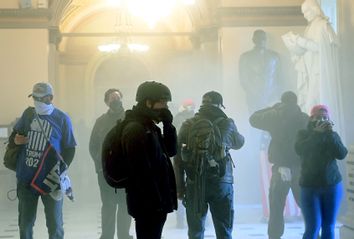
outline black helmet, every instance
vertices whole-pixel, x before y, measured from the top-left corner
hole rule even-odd
[[[155,101],[160,100],[164,100],[171,101],[171,93],[168,87],[161,83],[160,83],[153,81],[148,81],[143,83],[138,87],[136,95],[136,101],[139,102],[143,102],[146,100],[151,100]]]

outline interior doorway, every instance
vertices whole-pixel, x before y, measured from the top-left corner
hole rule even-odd
[[[104,103],[103,99],[105,91],[110,88],[118,88],[122,92],[123,96],[123,105],[125,109],[131,108],[135,103],[135,95],[138,85],[143,82],[151,79],[150,72],[142,60],[139,59],[133,55],[118,55],[113,55],[102,62],[98,67],[95,73],[94,80],[94,92],[95,102],[94,100],[95,115],[98,116],[107,110],[107,107]]]

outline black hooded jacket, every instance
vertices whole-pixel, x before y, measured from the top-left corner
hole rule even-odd
[[[276,105],[257,111],[250,116],[249,122],[254,127],[269,132],[271,136],[271,140],[268,152],[268,158],[271,163],[277,166],[291,168],[300,166],[300,159],[296,153],[294,148],[297,132],[302,129],[305,129],[309,118],[307,114],[303,113],[298,105],[294,104],[277,103]]]
[[[132,109],[126,112],[126,119],[128,122],[124,128],[122,134],[122,144],[124,152],[130,162],[131,172],[126,190],[127,194],[127,199],[128,211],[131,216],[136,217],[158,212],[169,213],[177,208],[177,199],[175,178],[171,161],[169,157],[173,157],[176,153],[177,140],[175,127],[171,124],[163,124],[163,135],[160,129],[153,121],[156,117],[155,112],[144,106],[139,104]]]

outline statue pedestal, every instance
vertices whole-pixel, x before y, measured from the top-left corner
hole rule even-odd
[[[347,210],[346,214],[343,218],[343,225],[340,229],[340,238],[343,239],[350,239],[354,238],[354,146],[351,146],[349,152],[346,163],[347,165],[347,181],[346,190]]]

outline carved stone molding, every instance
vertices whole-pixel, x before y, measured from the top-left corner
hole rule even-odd
[[[19,28],[46,28],[51,17],[51,13],[50,9],[37,8],[39,9],[0,9],[0,28],[10,28],[14,29]]]
[[[236,7],[218,8],[217,13],[217,17],[219,21],[220,26],[227,27],[252,26],[303,26],[307,24],[307,23],[302,14],[300,6],[292,6],[288,7]]]
[[[55,26],[59,26],[59,25],[62,20],[64,14],[67,9],[71,7],[70,6],[72,2],[72,0],[62,0],[58,1],[54,1],[51,7],[53,14],[51,21],[51,25]]]
[[[61,33],[59,27],[53,26],[54,27],[50,27],[48,28],[49,36],[49,42],[50,44],[54,44],[58,50],[58,47],[62,39]]]
[[[73,0],[57,0],[55,1],[49,1],[50,8],[35,8],[13,9],[0,9],[0,28],[8,28],[12,29],[23,28],[49,28],[53,26],[59,27],[59,24],[63,13],[68,6]]]

